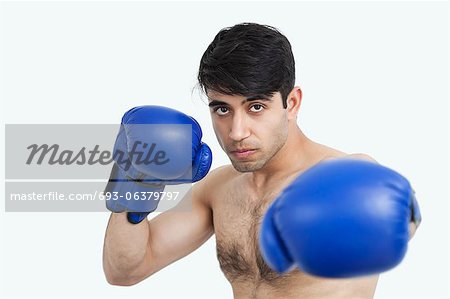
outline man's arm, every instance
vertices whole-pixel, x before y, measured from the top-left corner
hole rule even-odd
[[[114,163],[108,183],[105,188],[105,194],[117,194],[117,200],[106,200],[106,207],[113,212],[107,227],[104,245],[103,266],[108,283],[120,285],[131,285],[140,281],[201,245],[212,233],[212,224],[210,208],[204,204],[203,182],[198,184],[183,199],[181,204],[189,203],[190,210],[165,212],[149,222],[146,216],[157,208],[160,197],[155,195],[163,191],[166,186],[201,181],[209,171],[212,161],[212,153],[207,144],[201,141],[202,135],[201,127],[195,119],[177,110],[160,106],[147,105],[132,108],[124,114],[114,147]],[[153,144],[158,144],[159,151],[154,157],[170,157],[170,159],[149,162],[148,157],[152,156]],[[177,125],[154,128],[141,125],[166,125]],[[189,125],[191,130],[186,131],[179,125]],[[130,193],[134,200],[127,200]],[[188,154],[183,156],[182,151]],[[139,194],[139,198],[133,197]],[[142,157],[146,157],[143,162]]]
[[[185,208],[176,208],[162,213],[149,221],[143,221],[135,226],[127,221],[126,213],[113,213],[108,224],[104,243],[103,260],[103,267],[108,283],[115,285],[133,285],[143,280],[173,262],[185,256],[196,249],[211,237],[213,233],[212,211],[206,199],[204,190],[208,183],[208,179],[214,171],[204,179],[193,186],[180,203]]]

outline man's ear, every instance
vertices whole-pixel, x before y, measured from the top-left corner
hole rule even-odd
[[[294,119],[296,119],[298,112],[299,111],[302,99],[302,92],[300,88],[301,87],[295,86],[292,90],[287,97],[287,107],[286,109],[288,114],[288,118],[289,120]]]

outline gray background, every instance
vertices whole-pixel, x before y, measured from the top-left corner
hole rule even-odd
[[[297,84],[303,89],[304,97],[300,111],[299,124],[306,134],[314,140],[350,153],[364,152],[407,176],[415,187],[424,219],[402,264],[380,277],[376,298],[449,298],[449,217],[448,38],[448,2],[365,2],[173,2],[64,2],[2,2],[0,16],[0,91],[2,123],[23,123],[110,124],[119,122],[123,113],[131,107],[146,104],[167,105],[196,117],[204,131],[204,140],[212,147],[215,157],[213,167],[229,163],[214,136],[207,108],[194,87],[200,56],[221,28],[245,21],[265,23],[279,28],[291,41],[297,65]],[[0,211],[1,255],[1,294],[6,297],[151,297],[155,298],[178,297],[231,297],[231,288],[219,269],[215,254],[214,237],[192,254],[168,267],[144,282],[129,289],[106,284],[101,267],[101,251],[108,213],[6,213]],[[4,158],[4,146],[0,154]]]

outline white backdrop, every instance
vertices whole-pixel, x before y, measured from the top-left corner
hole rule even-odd
[[[278,27],[290,39],[296,59],[297,83],[305,92],[299,119],[300,126],[311,139],[348,152],[364,152],[408,177],[415,187],[423,216],[423,223],[410,245],[409,252],[400,266],[380,277],[376,298],[412,297],[431,298],[449,297],[449,205],[448,2],[226,2],[83,2],[2,2],[0,18],[1,66],[1,120],[3,124],[38,123],[117,123],[125,111],[134,106],[146,104],[158,104],[176,108],[195,117],[202,124],[206,141],[215,153],[214,167],[228,163],[215,138],[207,108],[194,89],[200,57],[219,29],[242,22],[258,22]],[[220,271],[215,255],[215,239],[211,239],[197,251],[134,287],[115,287],[107,284],[102,271],[101,256],[104,232],[109,214],[102,213],[6,213],[1,209],[1,295],[7,297],[193,297],[232,297],[231,288]],[[0,154],[4,158],[4,145]]]

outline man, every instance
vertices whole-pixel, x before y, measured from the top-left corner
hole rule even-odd
[[[260,227],[264,217],[272,221],[266,214],[270,205],[275,202],[285,188],[313,167],[337,158],[355,159],[371,161],[372,166],[377,162],[365,154],[348,154],[310,140],[297,125],[297,116],[301,105],[302,93],[299,87],[295,86],[295,65],[289,41],[273,27],[248,23],[221,30],[206,50],[201,60],[198,77],[199,83],[207,96],[213,126],[218,141],[232,163],[218,168],[201,179],[210,168],[194,166],[194,173],[201,173],[194,181],[198,180],[184,200],[193,206],[191,211],[167,211],[148,221],[143,213],[112,213],[106,234],[104,252],[104,270],[109,283],[117,285],[133,285],[145,279],[171,263],[189,254],[215,234],[217,245],[217,254],[221,269],[231,284],[235,298],[369,298],[373,296],[378,278],[377,271],[364,269],[362,277],[337,271],[341,279],[331,279],[330,271],[318,276],[312,271],[303,271],[301,266],[283,265],[284,258],[277,254],[281,251],[291,260],[294,252],[286,252],[285,246],[296,242],[285,241],[281,219],[274,219],[277,232],[271,232],[267,226]],[[194,149],[194,154],[207,161],[211,155]],[[409,233],[413,235],[418,223],[417,219],[409,223]],[[285,244],[270,244],[271,238]],[[155,210],[153,205],[144,210],[148,212]],[[273,208],[278,208],[284,203],[274,203]],[[194,142],[197,149],[200,144],[199,140]],[[146,117],[153,114],[153,106]],[[302,250],[300,245],[294,251]],[[322,247],[327,247],[326,240]],[[297,265],[306,264],[298,261]]]

